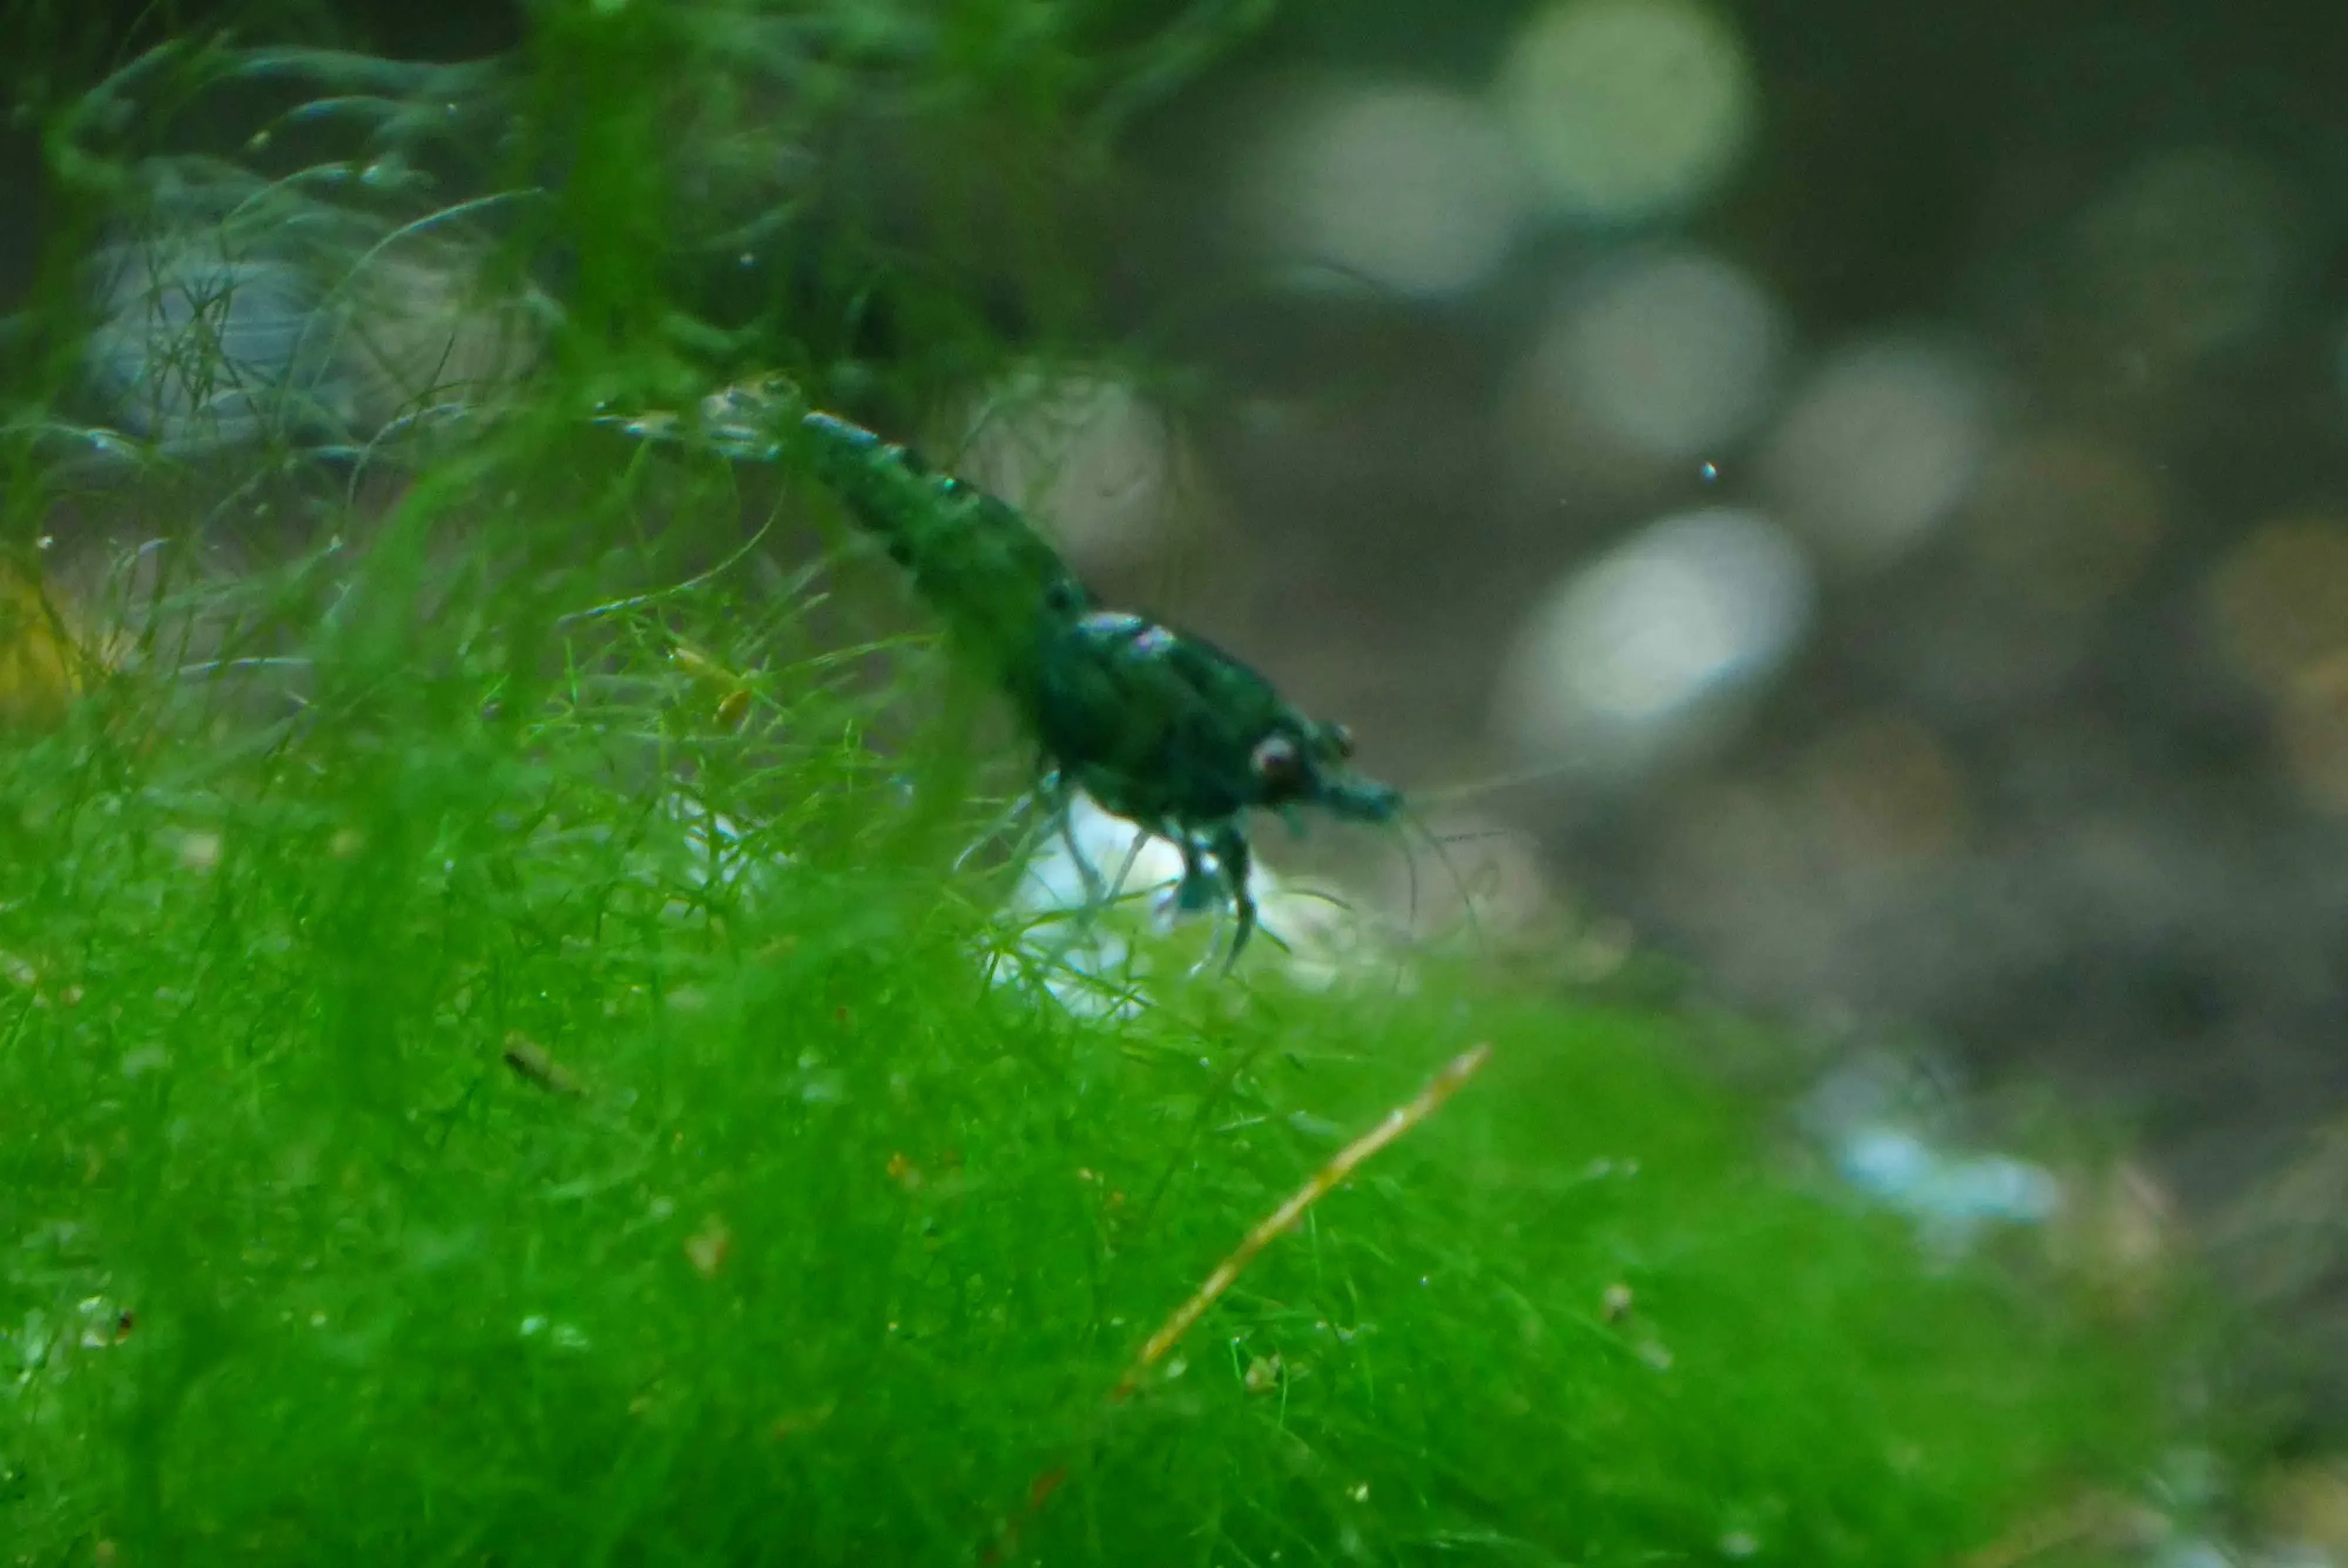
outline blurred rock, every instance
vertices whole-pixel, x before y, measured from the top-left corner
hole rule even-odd
[[[54,725],[99,668],[102,653],[80,625],[81,616],[36,575],[15,564],[0,564],[0,732],[32,730]]]
[[[1893,876],[1946,858],[1961,845],[1968,825],[1967,787],[1943,744],[1926,726],[1900,713],[1865,716],[1835,729],[1813,746],[1802,761],[1800,789],[1822,843],[1822,857],[1838,865],[1849,876],[1873,878]]]
[[[230,255],[218,237],[199,232],[121,242],[101,252],[98,304],[103,318],[88,348],[92,379],[111,416],[130,433],[172,448],[248,445],[288,425],[333,428],[347,421],[331,404],[344,398],[327,384],[332,362],[324,343],[332,330],[315,331],[318,292],[297,266],[282,258]]]
[[[289,182],[270,185],[228,170],[193,178],[165,163],[147,176],[152,190],[90,263],[98,321],[85,349],[91,389],[109,419],[165,450],[191,451],[271,442],[294,446],[364,444],[399,418],[441,404],[483,405],[530,366],[536,351],[541,314],[522,294],[488,289],[479,244],[438,234],[427,221],[404,225],[365,206],[340,206]]]
[[[2168,533],[2163,496],[2150,464],[2142,455],[2088,436],[2048,434],[2018,441],[1992,456],[1958,519],[1958,534],[1967,556],[1993,580],[1998,590],[2065,616],[2096,612],[2134,587]]]

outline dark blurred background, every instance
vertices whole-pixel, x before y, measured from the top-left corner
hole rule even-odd
[[[833,209],[898,230],[946,276],[963,264],[993,323],[1037,354],[919,412],[922,436],[1045,517],[1102,584],[1242,649],[1312,710],[1350,721],[1373,769],[1415,790],[1489,901],[1491,938],[1540,951],[1564,930],[1618,921],[1725,999],[1811,1030],[1927,1040],[1981,1077],[2049,1080],[2140,1133],[2161,1187],[2296,1300],[2331,1299],[2348,1276],[2348,1161],[2334,1136],[2348,1079],[2348,7],[2065,0],[1918,6],[1851,0],[1362,0],[1355,4],[1089,7],[1091,36],[1202,36],[1201,63],[1157,83],[1137,71],[1095,141],[1026,140],[999,103],[984,143],[851,108],[795,153],[832,169]],[[444,60],[525,47],[526,16],[510,7],[382,3],[311,18],[355,47]],[[739,272],[705,284],[712,311],[805,307],[778,330],[822,341],[823,288],[744,247]],[[21,292],[43,251],[36,124],[16,118],[3,282]],[[58,58],[102,64],[141,32],[200,26],[201,12],[53,22]],[[948,151],[990,171],[960,217],[924,227],[887,193],[952,183],[920,168]],[[999,280],[1047,250],[1090,303],[1077,325]],[[874,36],[948,34],[963,7],[873,3]],[[798,112],[773,77],[736,99],[732,130]],[[923,329],[903,314],[852,341],[874,355]]]
[[[1140,311],[1243,273],[1254,286],[1199,306],[1180,346],[1213,368],[1220,415],[1191,430],[1220,530],[1248,548],[1193,555],[1184,608],[1365,733],[1372,757],[1422,790],[1553,767],[1551,777],[1459,802],[1459,816],[1523,827],[1557,897],[1628,919],[1738,999],[1822,1023],[1920,1024],[1982,1069],[2048,1074],[2135,1118],[2188,1204],[2225,1203],[2336,1116],[2348,1079],[2348,12],[2317,7],[2057,4],[1939,6],[1564,0],[1527,5],[1310,7],[1143,128],[1136,152],[1169,194],[1132,262]]]

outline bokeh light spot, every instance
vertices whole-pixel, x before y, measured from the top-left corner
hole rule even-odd
[[[1441,297],[1473,288],[1498,269],[1514,242],[1526,205],[1527,181],[1488,108],[1474,98],[1428,87],[1352,83],[1307,90],[1281,114],[1246,176],[1240,204],[1242,224],[1269,255],[1284,261],[1316,263],[1406,294]]]
[[[1746,274],[1723,260],[1695,252],[1675,251],[1637,258],[1591,283],[1567,291],[1540,329],[1519,388],[1528,436],[1573,429],[1581,440],[1605,443],[1612,455],[1677,466],[1742,435],[1764,411],[1787,333],[1776,302]]]
[[[1113,375],[1079,372],[1054,374],[1028,368],[1005,376],[973,400],[965,422],[954,468],[971,482],[1025,509],[1043,522],[1082,569],[1115,570],[1145,559],[1172,534],[1179,510],[1181,448],[1163,415],[1127,382]]]
[[[1845,566],[1872,567],[1903,554],[1931,534],[1965,497],[1989,446],[1989,397],[1982,376],[1956,352],[1921,342],[1884,340],[1859,344],[1830,357],[1811,377],[1770,437],[1763,461],[1767,483],[1790,525]]]
[[[1813,596],[1810,572],[1797,546],[1766,519],[1752,513],[1717,508],[1663,519],[1569,579],[1534,615],[1521,633],[1501,685],[1498,712],[1500,727],[1520,752],[1539,759],[1571,759],[1601,775],[1635,774],[1708,736],[1794,651],[1808,621]]]
[[[2137,167],[2083,212],[2074,236],[2081,293],[2113,349],[2163,371],[2248,334],[2268,317],[2299,261],[2285,188],[2265,166],[2228,149],[2200,149],[2158,156]]]
[[[2286,519],[2260,527],[2222,563],[2210,582],[2219,648],[2234,671],[2271,696],[2282,696],[2315,668],[2348,651],[2348,527],[2336,518],[2314,517]]]
[[[1735,165],[1751,136],[1757,97],[1745,45],[1722,13],[1695,0],[1565,0],[1538,11],[1511,44],[1495,89],[1500,110],[1554,208],[1571,219],[1612,224],[1633,222],[1684,210],[1710,192]]]

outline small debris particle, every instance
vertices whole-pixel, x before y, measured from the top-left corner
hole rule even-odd
[[[890,1177],[909,1192],[918,1190],[922,1184],[923,1178],[921,1169],[913,1164],[902,1152],[896,1152],[891,1154],[886,1168]]]
[[[819,1405],[786,1413],[775,1420],[769,1430],[770,1440],[779,1442],[789,1440],[815,1430],[827,1423],[836,1409],[836,1400],[828,1399]]]
[[[1059,1466],[1038,1474],[1031,1483],[1028,1493],[1027,1505],[1030,1510],[1040,1508],[1067,1479],[1066,1466]]]
[[[1283,1370],[1281,1358],[1276,1354],[1253,1358],[1243,1373],[1242,1381],[1244,1389],[1251,1394],[1264,1394],[1275,1390],[1282,1379]]]
[[[180,864],[187,870],[199,873],[209,872],[217,866],[222,856],[223,843],[221,835],[215,832],[197,830],[185,833],[180,838],[178,854]]]
[[[501,1059],[516,1073],[547,1091],[574,1097],[583,1092],[583,1087],[575,1075],[554,1060],[547,1050],[517,1031],[507,1036]]]
[[[671,661],[694,677],[716,685],[733,685],[736,680],[734,672],[714,656],[681,640],[673,644],[670,651]]]
[[[1601,1311],[1604,1320],[1609,1323],[1619,1323],[1631,1312],[1634,1298],[1630,1286],[1620,1282],[1607,1286],[1601,1297]]]
[[[711,1215],[705,1220],[702,1228],[685,1240],[682,1246],[689,1263],[705,1278],[714,1278],[725,1266],[733,1250],[734,1237],[729,1228],[720,1216]]]

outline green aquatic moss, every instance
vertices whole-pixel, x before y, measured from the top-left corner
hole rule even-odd
[[[607,636],[541,691],[519,692],[502,651],[459,637],[475,610],[321,648],[298,721],[248,728],[126,682],[14,756],[0,785],[7,988],[0,996],[0,1307],[9,1381],[0,1389],[0,1532],[24,1562],[80,1562],[102,1540],[129,1561],[778,1562],[1586,1562],[1753,1555],[1808,1563],[1944,1563],[2086,1478],[2127,1479],[2154,1437],[2146,1367],[2044,1290],[1991,1267],[1931,1265],[1907,1229],[1773,1162],[1765,1115],[1704,1078],[1671,1019],[1505,995],[1462,973],[1369,968],[1328,995],[1287,989],[1270,963],[1168,990],[1131,1019],[1076,1020],[1036,991],[983,980],[988,882],[948,874],[953,841],[861,752],[808,735],[876,703],[771,664],[743,730],[726,733],[653,634]],[[1129,1399],[1110,1397],[1138,1348],[1252,1225],[1443,1061],[1486,1041],[1486,1071],[1271,1248]],[[713,585],[663,600],[663,615],[722,664],[789,641]],[[717,863],[644,754],[750,834]]]

